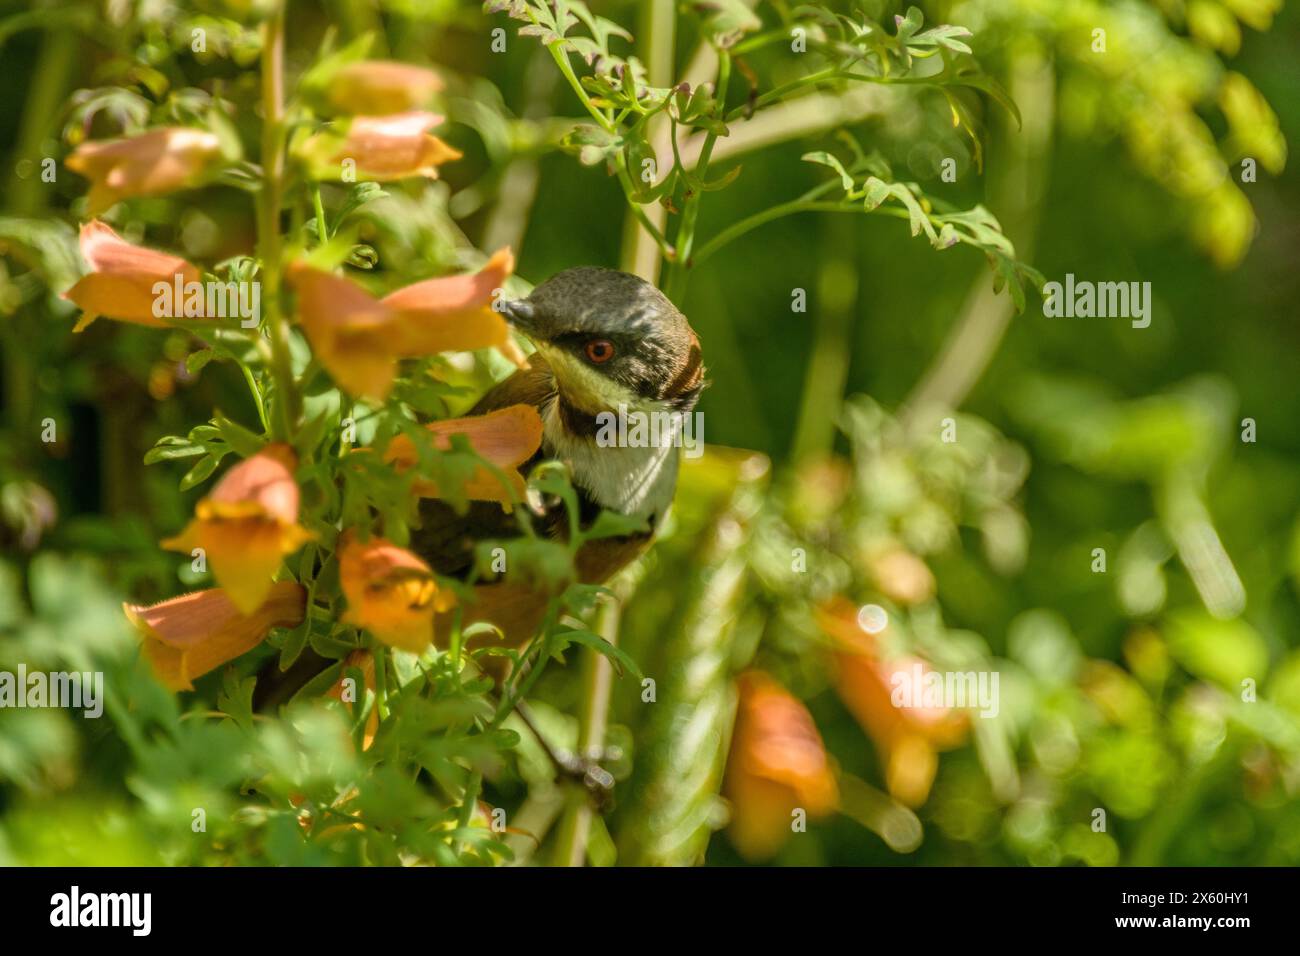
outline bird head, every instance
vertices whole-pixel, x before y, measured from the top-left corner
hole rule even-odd
[[[601,267],[577,267],[559,273],[537,286],[528,297],[503,304],[508,320],[533,342],[551,367],[560,398],[572,410],[587,416],[617,410],[620,405],[636,410],[665,409],[690,412],[705,384],[699,341],[684,315],[653,285],[634,275]]]

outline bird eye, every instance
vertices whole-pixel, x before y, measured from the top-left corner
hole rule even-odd
[[[594,364],[602,364],[612,359],[615,353],[615,348],[612,342],[606,339],[596,339],[586,342],[585,349],[586,358]]]

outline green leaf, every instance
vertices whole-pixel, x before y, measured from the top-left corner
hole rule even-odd
[[[866,193],[863,200],[865,208],[870,211],[879,207],[891,194],[890,185],[873,176],[866,181]]]
[[[709,34],[716,45],[723,48],[732,47],[744,34],[761,28],[762,22],[744,0],[695,0],[690,4],[693,11],[702,18],[704,30]]]
[[[163,436],[144,456],[143,463],[147,465],[163,461],[192,457],[204,454],[203,446],[193,444],[189,439],[179,436]]]
[[[211,476],[218,466],[222,456],[209,453],[192,467],[181,479],[179,487],[181,491],[186,491],[204,481]]]
[[[340,206],[336,214],[335,228],[347,216],[365,204],[388,196],[389,194],[377,182],[362,182],[354,185],[344,202]]]
[[[265,445],[265,439],[248,429],[218,414],[213,420],[223,439],[237,454],[244,458],[252,457],[261,451]]]
[[[1022,126],[1022,119],[1018,107],[998,81],[992,77],[977,70],[961,70],[948,82],[957,85],[970,87],[984,92],[1010,113],[1015,120],[1018,128]]]
[[[210,348],[197,351],[187,356],[185,363],[186,370],[191,375],[197,375],[216,355],[215,350]]]
[[[278,663],[278,667],[281,672],[286,672],[297,660],[306,646],[311,625],[310,618],[301,625],[289,631],[286,636],[282,646]]]
[[[559,632],[554,636],[565,645],[572,643],[586,646],[608,658],[620,676],[626,671],[630,673],[638,680],[642,679],[642,675],[634,660],[624,651],[604,638],[590,631],[574,629]]]
[[[924,21],[923,12],[917,6],[909,6],[905,16],[895,16],[895,22],[897,29],[897,37],[900,42],[904,42],[911,38],[922,25]]]
[[[589,166],[596,165],[606,160],[616,153],[622,142],[621,138],[593,124],[578,124],[560,140],[560,147],[576,155],[581,163]]]
[[[843,189],[847,192],[851,192],[855,184],[852,176],[847,172],[839,159],[831,153],[823,151],[817,151],[804,154],[801,160],[829,167],[835,170],[840,176]]]
[[[240,727],[246,730],[251,730],[253,726],[253,697],[256,678],[252,676],[240,679],[234,669],[228,669],[223,678],[223,688],[217,699],[217,709],[233,718]]]
[[[291,699],[291,703],[301,700],[309,700],[321,696],[330,690],[339,680],[344,668],[343,660],[337,660],[302,687]]]
[[[709,192],[718,191],[727,187],[737,179],[743,167],[738,164],[717,178],[711,181],[699,183],[699,188],[705,192]]]

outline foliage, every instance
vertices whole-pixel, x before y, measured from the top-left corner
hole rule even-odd
[[[729,864],[752,858],[719,831],[743,793],[723,792],[740,671],[772,674],[811,714],[837,778],[839,810],[776,852],[776,863],[1293,864],[1300,856],[1296,793],[1300,751],[1300,457],[1286,426],[1300,411],[1281,361],[1290,262],[1277,238],[1300,199],[1280,175],[1297,121],[1277,3],[1051,2],[841,3],[506,0],[482,4],[328,4],[255,1],[0,6],[0,47],[14,65],[1,121],[16,169],[0,207],[0,298],[5,412],[0,441],[0,668],[104,673],[105,720],[53,709],[0,709],[0,861],[22,864],[498,865],[512,863]],[[575,583],[574,558],[583,541],[630,530],[612,515],[583,530],[564,466],[536,469],[525,497],[558,503],[575,533],[560,542],[539,534],[518,494],[511,577],[553,586],[543,626],[521,649],[480,648],[491,626],[452,624],[447,641],[414,655],[348,619],[338,552],[348,529],[406,546],[418,524],[415,485],[431,481],[456,509],[481,468],[511,489],[510,476],[460,435],[440,444],[423,426],[458,417],[514,366],[492,349],[402,355],[384,398],[348,393],[301,321],[295,263],[343,278],[374,299],[424,278],[475,271],[503,244],[521,254],[501,293],[512,298],[561,267],[597,261],[654,277],[697,326],[713,382],[702,403],[713,443],[701,461],[685,460],[675,510],[650,555],[608,589]],[[231,469],[282,442],[293,448],[306,544],[285,555],[277,579],[303,585],[306,617],[176,694],[160,685],[120,607],[214,586],[211,573],[157,547]],[[176,319],[157,329],[103,319],[75,337],[67,292],[84,274],[75,225],[96,217],[66,159],[86,144],[171,127],[215,136],[215,158],[183,188],[125,198],[102,214],[127,241],[180,254],[208,281],[262,283],[264,322]],[[386,59],[434,66],[447,144],[464,156],[426,173],[346,181],[333,172],[351,123],[337,96],[340,70]],[[835,613],[871,606],[889,621],[878,647],[938,669],[1000,674],[1000,713],[902,740],[851,693]],[[1152,276],[1160,295],[1153,328],[1130,334],[1037,316],[1036,289],[1063,273]],[[915,402],[930,356],[955,341],[975,371],[942,408]],[[1018,313],[1004,341],[962,318],[989,286]],[[268,686],[314,658],[323,666],[290,700],[263,703]],[[813,322],[790,310],[790,289],[809,290]],[[387,453],[408,441],[416,465],[395,470]],[[495,541],[478,542],[478,574],[487,574]],[[467,584],[438,576],[435,589],[464,598]]]

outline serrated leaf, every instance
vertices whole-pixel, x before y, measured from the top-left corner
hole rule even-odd
[[[223,687],[217,698],[217,709],[234,719],[242,729],[251,730],[253,726],[253,696],[257,677],[248,677],[240,679],[235,671],[227,670],[223,679]]]

